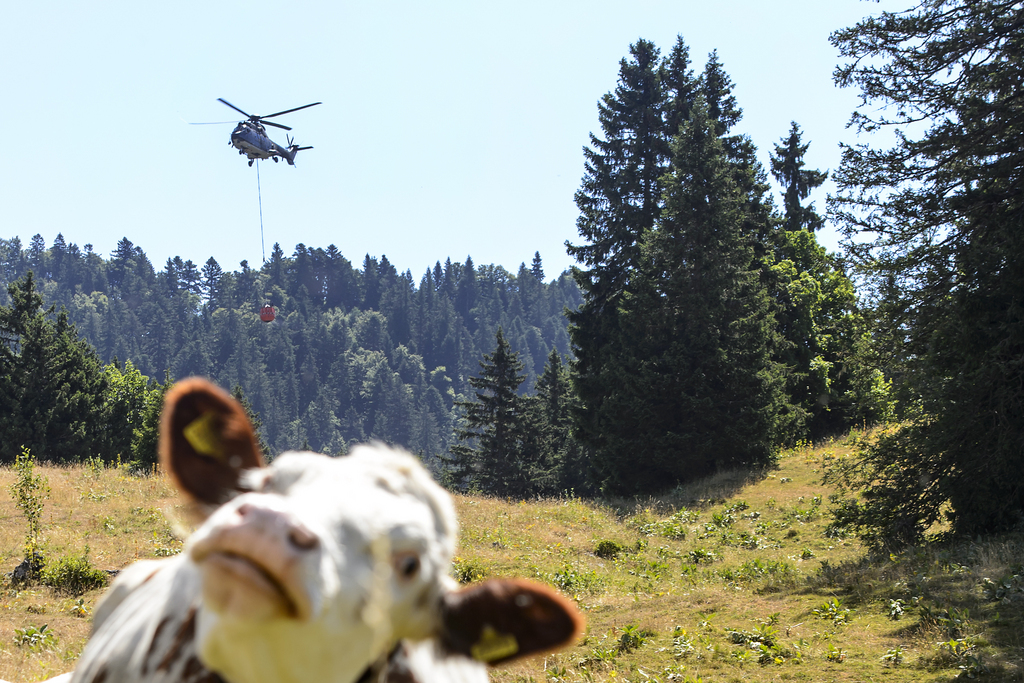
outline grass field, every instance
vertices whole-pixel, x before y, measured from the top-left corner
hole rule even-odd
[[[858,540],[827,534],[830,491],[821,484],[823,470],[851,453],[859,436],[784,453],[777,469],[755,476],[729,472],[679,489],[660,499],[593,502],[574,498],[527,501],[465,496],[455,498],[462,525],[462,540],[452,573],[463,582],[494,576],[523,576],[553,584],[576,601],[589,621],[585,638],[565,651],[496,670],[492,679],[504,683],[591,681],[619,683],[773,681],[947,681],[961,676],[993,681],[1024,681],[1024,534],[1009,534],[948,546],[925,546],[884,558],[869,558]],[[36,468],[47,478],[51,491],[44,508],[44,550],[49,561],[86,552],[91,563],[100,569],[119,569],[135,559],[162,556],[181,549],[169,521],[181,504],[159,476],[134,476],[124,468]],[[40,680],[72,668],[85,640],[98,589],[82,595],[62,595],[50,587],[14,588],[6,580],[0,602],[0,678],[16,682]],[[9,573],[22,558],[26,524],[7,491],[16,473],[0,468],[0,566]]]

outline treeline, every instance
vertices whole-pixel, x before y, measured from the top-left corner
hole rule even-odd
[[[238,387],[262,422],[261,434],[273,453],[302,446],[329,453],[343,452],[350,443],[374,439],[404,445],[431,462],[450,448],[456,424],[455,402],[464,398],[482,355],[492,350],[499,327],[522,356],[526,375],[534,379],[541,374],[551,352],[571,353],[564,312],[579,305],[580,293],[567,273],[547,282],[539,254],[513,274],[499,266],[475,266],[470,257],[463,263],[439,262],[416,282],[408,270],[401,273],[385,258],[366,257],[358,269],[333,246],[321,249],[298,244],[290,257],[276,244],[268,261],[257,270],[242,262],[238,271],[224,271],[212,257],[200,268],[175,256],[157,271],[141,248],[123,238],[109,259],[58,237],[49,245],[38,235],[25,248],[18,239],[0,240],[0,281],[14,283],[31,271],[43,301],[66,313],[51,312],[64,328],[72,324],[95,350],[96,362],[139,373],[155,383],[195,375],[208,376],[226,388]],[[273,323],[260,322],[259,309],[268,302],[278,310]],[[3,328],[8,339],[18,338],[15,326]],[[5,290],[0,303],[14,304]],[[23,305],[22,318],[35,314]],[[114,457],[110,449],[95,452]]]

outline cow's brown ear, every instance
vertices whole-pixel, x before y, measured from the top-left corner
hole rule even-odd
[[[263,460],[254,431],[243,408],[228,394],[205,379],[189,378],[174,385],[166,397],[161,422],[159,451],[161,463],[182,492],[201,503],[221,504],[238,488],[241,470],[264,466]]]
[[[447,594],[442,603],[442,642],[447,649],[492,665],[552,650],[570,643],[580,635],[585,620],[571,602],[550,588],[530,581],[493,579]]]

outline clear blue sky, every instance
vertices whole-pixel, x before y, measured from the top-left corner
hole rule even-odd
[[[0,177],[0,238],[43,236],[49,246],[56,235],[108,256],[123,235],[145,250],[158,270],[174,254],[202,265],[212,255],[225,269],[236,270],[240,260],[262,261],[256,169],[227,145],[231,126],[189,126],[184,121],[236,121],[238,115],[215,100],[221,96],[250,113],[265,114],[322,100],[323,105],[281,117],[299,143],[316,147],[298,154],[296,166],[260,162],[266,253],[277,240],[289,255],[299,241],[316,248],[334,244],[357,265],[368,252],[420,277],[426,268],[445,258],[500,264],[513,271],[539,250],[549,277],[572,264],[562,244],[576,240],[574,195],[583,172],[582,148],[598,128],[596,102],[616,85],[618,62],[638,38],[650,39],[666,53],[682,34],[698,72],[714,48],[731,77],[744,118],[739,127],[758,145],[762,163],[795,119],[811,143],[808,166],[827,170],[838,166],[837,143],[855,139],[845,125],[858,99],[854,91],[835,89],[830,78],[838,59],[827,35],[870,14],[906,6],[853,0],[737,0],[729,3],[685,0],[461,2],[196,2],[146,3],[121,0],[93,3],[38,1],[8,5],[0,51],[4,138]],[[812,198],[823,212],[826,187]],[[833,249],[836,239],[827,230],[822,240]],[[285,132],[272,129],[271,137],[283,144]]]

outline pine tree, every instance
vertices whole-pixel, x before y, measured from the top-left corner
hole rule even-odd
[[[585,243],[578,245],[567,244],[567,251],[586,268],[573,268],[573,276],[583,295],[584,305],[568,315],[574,352],[574,388],[582,400],[577,424],[580,437],[597,447],[604,429],[603,399],[618,380],[625,333],[618,318],[640,264],[640,246],[660,215],[661,179],[670,150],[663,126],[664,92],[660,82],[659,51],[650,41],[641,40],[630,46],[631,58],[620,61],[618,86],[598,103],[598,118],[604,137],[591,136],[591,148],[584,148],[585,174],[575,200],[580,211],[576,226]]]
[[[0,308],[0,395],[4,417],[0,422],[0,462],[13,462],[24,446],[42,459],[57,462],[71,462],[96,453],[102,444],[101,437],[104,430],[103,405],[106,382],[96,354],[88,344],[79,338],[65,311],[61,311],[53,321],[48,318],[55,308],[43,309],[43,297],[36,291],[32,272],[7,288],[13,305]]]
[[[563,363],[561,355],[557,349],[551,349],[542,374],[538,377],[535,387],[535,396],[530,399],[537,414],[535,421],[540,439],[541,453],[539,459],[546,471],[543,482],[547,488],[542,493],[559,493],[567,491],[583,494],[591,492],[589,453],[585,446],[573,436],[573,410],[578,403],[572,388],[568,367]]]
[[[691,109],[695,100],[699,85],[692,72],[689,50],[682,37],[678,36],[672,50],[664,62],[662,68],[662,82],[667,101],[665,107],[664,119],[666,136],[670,139],[678,133],[680,128],[689,118]]]
[[[770,203],[765,197],[768,187],[749,138],[729,133],[742,114],[732,93],[732,82],[713,52],[699,78],[692,77],[687,48],[680,37],[667,59],[654,67],[656,48],[642,41],[633,47],[635,62],[623,60],[619,83],[650,84],[643,96],[621,85],[601,110],[601,124],[609,138],[597,151],[615,152],[601,156],[587,149],[587,174],[578,195],[580,233],[593,244],[568,249],[590,269],[573,271],[585,299],[580,309],[569,316],[575,354],[573,381],[581,403],[576,412],[576,434],[594,449],[592,460],[599,483],[607,490],[623,493],[657,490],[730,464],[766,464],[772,460],[786,398],[781,391],[781,369],[770,359],[776,340],[767,292],[760,283],[761,259],[770,225]],[[657,173],[651,184],[637,183],[647,173]],[[636,131],[634,121],[646,122],[651,128]],[[622,161],[644,160],[633,169]],[[638,443],[644,444],[642,458],[636,457]]]
[[[262,421],[259,416],[255,411],[240,385],[236,384],[231,393],[232,397],[239,402],[245,411],[256,435],[258,445],[265,458],[270,459],[272,455],[261,431],[262,425]],[[165,394],[167,389],[163,389]]]
[[[49,279],[48,256],[45,246],[45,239],[38,233],[31,238],[28,252],[28,264],[34,273],[38,273],[38,277],[42,279]]]
[[[539,251],[536,251],[531,264],[531,273],[537,280],[543,283],[545,278],[542,260]]]
[[[734,181],[734,169],[701,96],[673,144],[672,172],[666,176],[666,203],[660,224],[644,244],[646,288],[638,288],[637,303],[624,313],[624,328],[633,330],[615,386],[606,393],[603,413],[620,415],[613,425],[607,422],[592,462],[602,487],[615,492],[657,491],[683,480],[704,475],[723,467],[771,464],[776,446],[779,415],[784,406],[781,369],[770,359],[775,335],[770,303],[753,260],[754,236],[745,230],[745,195]],[[642,444],[643,457],[638,457],[638,444]]]
[[[660,212],[661,187],[659,180],[664,171],[669,152],[662,119],[665,98],[659,71],[659,52],[652,42],[641,40],[630,46],[631,60],[624,59],[620,62],[619,83],[614,92],[606,94],[598,104],[598,119],[605,138],[590,135],[592,147],[584,149],[585,173],[581,188],[576,194],[576,203],[580,211],[576,229],[588,243],[580,245],[567,244],[568,253],[588,267],[589,271],[573,271],[576,279],[594,306],[613,306],[627,286],[629,273],[638,265],[640,240],[653,226]]]
[[[826,179],[828,173],[804,168],[804,156],[810,144],[802,144],[799,126],[794,122],[787,137],[775,149],[771,159],[773,173],[784,190],[785,217],[775,228],[771,239],[772,249],[765,259],[766,279],[775,299],[778,330],[786,342],[777,350],[776,359],[787,367],[787,390],[792,407],[787,427],[788,439],[820,439],[865,423],[872,424],[886,417],[890,410],[887,384],[879,371],[870,366],[867,356],[868,323],[858,304],[854,286],[839,260],[818,243],[814,233],[824,222],[811,204],[804,206],[801,202]]]
[[[458,429],[456,435],[461,443],[451,447],[451,456],[446,459],[453,479],[465,486],[500,495],[521,495],[528,490],[531,478],[530,463],[525,458],[521,447],[527,432],[523,428],[523,404],[517,390],[526,377],[521,373],[523,365],[504,337],[500,327],[496,335],[496,347],[494,352],[483,356],[480,375],[469,379],[470,384],[475,390],[475,400],[455,402],[465,413],[465,427]]]
[[[804,169],[804,156],[810,143],[801,144],[801,131],[795,120],[791,125],[789,136],[780,145],[776,145],[771,160],[771,168],[772,174],[784,190],[785,229],[791,231],[804,229],[813,232],[821,228],[825,221],[815,212],[813,204],[804,206],[800,203],[807,198],[813,190],[823,185],[829,173],[811,169]]]
[[[223,270],[216,260],[211,256],[205,264],[201,271],[199,286],[200,290],[206,301],[208,306],[212,310],[218,308],[221,302]]]
[[[888,343],[902,386],[908,423],[867,453],[866,502],[847,520],[864,527],[878,542],[914,542],[944,513],[956,532],[969,534],[1016,525],[1024,512],[1024,488],[1019,483],[1024,464],[1024,396],[1021,385],[1024,350],[1024,170],[1022,83],[1024,76],[1024,7],[1017,1],[928,0],[907,11],[869,18],[831,37],[847,62],[835,72],[838,85],[859,87],[863,104],[852,120],[861,133],[885,129],[897,132],[891,147],[844,146],[841,167],[834,177],[840,189],[829,205],[849,239],[847,245],[878,301],[879,338]]]

